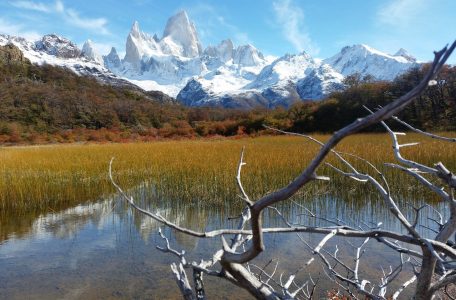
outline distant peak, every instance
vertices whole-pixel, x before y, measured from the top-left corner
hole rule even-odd
[[[185,10],[181,10],[177,12],[174,16],[174,17],[183,18],[187,19],[187,20],[189,19],[188,16],[187,12]]]
[[[408,51],[403,48],[401,48],[393,55],[396,56],[400,56],[406,58],[407,60],[414,61],[417,59],[408,52]]]
[[[393,55],[397,56],[401,56],[405,54],[409,55],[407,54],[409,54],[408,51],[403,48],[401,48]]]
[[[85,41],[84,46],[88,46],[92,47],[93,46],[93,42],[89,39]]]
[[[172,35],[177,31],[186,31],[191,30],[192,26],[187,14],[183,9],[168,19],[164,32],[163,37],[170,36],[168,35]]]
[[[64,37],[58,35],[54,33],[50,34],[47,34],[43,36],[41,40],[52,40],[52,41],[68,43],[71,42],[70,40]]]
[[[370,54],[384,56],[390,57],[388,56],[391,56],[370,46],[365,44],[355,44],[355,45],[343,47],[341,51],[341,54],[346,55],[344,54],[353,55],[353,53],[358,53],[363,55]]]
[[[134,21],[132,25],[130,33],[131,32],[134,36],[138,36],[140,32],[139,24],[138,21]]]
[[[227,38],[229,39],[222,40],[220,43],[220,45],[231,45],[229,46],[234,47],[234,45],[231,39]]]
[[[168,19],[165,29],[162,36],[162,41],[171,40],[182,48],[179,55],[182,55],[188,57],[194,57],[199,55],[202,51],[202,47],[200,42],[198,36],[195,26],[189,19],[187,13],[184,11],[179,11],[178,13]]]
[[[354,44],[356,45],[348,46],[344,47],[344,49],[355,49],[371,51],[374,50],[373,48],[365,44]]]
[[[107,55],[117,55],[117,51],[115,47],[112,47],[109,54]]]

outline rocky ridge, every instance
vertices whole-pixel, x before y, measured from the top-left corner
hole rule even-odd
[[[217,106],[250,108],[255,106],[274,107],[279,105],[288,107],[297,101],[322,99],[333,92],[344,88],[343,79],[358,72],[362,76],[369,76],[377,80],[391,80],[410,69],[419,65],[415,58],[401,47],[394,55],[386,54],[363,44],[344,47],[338,54],[323,60],[315,59],[305,52],[297,54],[289,54],[273,59],[267,57],[252,45],[235,45],[230,39],[226,39],[217,44],[203,48],[195,25],[184,10],[168,19],[161,37],[142,32],[138,22],[134,21],[126,40],[125,56],[120,58],[116,49],[112,48],[109,54],[102,56],[97,52],[93,43],[89,40],[85,42],[81,49],[71,41],[55,34],[46,35],[34,42],[19,37],[0,35],[0,45],[14,44],[33,64],[52,64],[68,68],[80,75],[90,75],[105,83],[115,85],[124,84],[135,85],[145,90],[159,90],[177,99],[186,105],[199,106]]]

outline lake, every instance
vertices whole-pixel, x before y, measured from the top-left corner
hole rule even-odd
[[[0,154],[0,299],[145,299],[181,299],[169,265],[177,259],[155,248],[164,243],[158,234],[159,224],[131,210],[115,193],[107,177],[109,159],[115,155],[114,176],[142,207],[158,210],[180,225],[197,230],[206,230],[237,227],[237,221],[228,218],[239,215],[242,208],[234,178],[240,150],[245,144],[247,165],[243,168],[243,179],[246,190],[254,199],[289,182],[310,160],[318,147],[297,137],[262,137],[231,140],[166,141],[154,143],[91,145],[74,145],[1,148]],[[332,181],[311,183],[292,199],[322,218],[340,218],[352,226],[372,226],[381,222],[382,228],[404,232],[397,220],[393,218],[373,188],[342,177],[323,165],[318,175],[329,175]],[[428,203],[444,213],[448,212],[434,195],[417,186],[413,179],[382,165],[393,160],[389,138],[383,134],[364,134],[351,137],[337,147],[341,151],[355,153],[370,160],[385,173],[395,198],[407,217],[412,220],[416,214],[407,202],[416,205]],[[265,234],[266,249],[253,263],[261,267],[273,258],[278,260],[277,278],[281,273],[286,278],[306,263],[313,256],[296,234]],[[381,272],[397,265],[400,256],[372,239],[367,245],[361,260],[361,275],[378,285]],[[447,162],[450,169],[455,169],[456,148],[441,151],[442,143],[412,134],[406,137],[405,142],[420,141],[420,146],[404,148],[404,155],[428,164],[439,161]],[[174,250],[186,250],[188,260],[208,259],[221,245],[220,238],[197,239],[163,228]],[[312,264],[298,273],[297,282],[304,283],[311,278],[318,283],[315,296],[323,297],[334,287],[318,258]],[[222,280],[205,276],[205,286],[209,298],[250,299],[246,292]],[[277,207],[290,222],[311,226],[332,224],[306,216],[303,208],[288,201]],[[358,246],[364,241],[357,239],[332,238],[324,248],[332,253],[338,247],[338,257],[353,266],[354,246]],[[265,227],[284,226],[282,219],[271,210],[265,210]],[[435,229],[435,224],[427,218],[436,216],[430,209],[424,209],[420,216],[420,224]],[[410,277],[410,270],[405,268],[389,290],[394,290],[402,282]],[[323,236],[302,233],[301,237],[315,247]],[[354,160],[353,164],[362,171],[373,173],[362,161]],[[433,235],[429,229],[419,225],[418,230],[425,236]],[[412,284],[402,295],[405,299],[414,289]],[[319,136],[323,141],[329,136]]]
[[[149,218],[134,212],[120,199],[113,198],[93,203],[79,205],[59,212],[40,215],[24,228],[19,227],[8,233],[6,238],[0,242],[0,299],[105,299],[109,298],[128,299],[180,299],[179,291],[174,281],[169,265],[176,261],[175,257],[157,250],[155,245],[164,245],[157,233],[159,224]],[[153,198],[154,188],[146,185],[130,191],[143,206],[158,210],[176,223],[196,229],[234,228],[238,222],[227,219],[236,214],[237,209],[231,208],[198,207],[182,203],[167,205]],[[383,222],[383,227],[402,231],[400,225],[386,213],[382,202],[375,200],[369,201],[369,195],[362,206],[356,205],[349,201],[324,196],[318,199],[301,199],[300,203],[309,209],[328,218],[340,217],[352,224]],[[312,256],[295,234],[268,234],[266,238],[266,250],[254,263],[263,265],[271,258],[279,258],[279,269],[284,275],[295,270]],[[221,245],[220,239],[199,239],[190,237],[165,229],[173,248],[186,250],[189,259],[209,258]],[[369,245],[361,263],[364,275],[372,276],[378,275],[382,266],[385,270],[398,262],[399,256],[374,240]],[[205,277],[206,291],[210,298],[250,299],[247,293],[222,280]],[[304,281],[309,279],[309,273],[315,281],[319,277],[316,295],[323,296],[333,285],[326,275],[318,260],[299,273],[299,277]],[[306,213],[300,207],[293,205],[280,207],[285,216],[292,221],[314,225],[324,224],[324,221],[315,221],[299,214]],[[354,252],[350,245],[338,237],[329,242],[325,248],[333,251],[338,244],[340,257],[348,258],[349,264]],[[271,211],[265,213],[265,226],[283,225],[281,219]],[[305,239],[315,246],[322,237],[314,234],[301,234]],[[422,223],[433,227],[424,213],[421,219]],[[361,240],[352,238],[351,243],[360,244]],[[405,278],[411,274],[407,271],[399,278]]]

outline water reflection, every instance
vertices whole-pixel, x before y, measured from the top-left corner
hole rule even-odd
[[[87,299],[112,298],[138,298],[167,299],[180,298],[168,266],[175,258],[155,250],[155,245],[162,243],[157,235],[158,223],[133,211],[117,198],[81,205],[58,212],[45,214],[35,218],[24,226],[21,217],[17,215],[17,228],[10,220],[8,230],[2,229],[3,240],[0,245],[0,299],[44,298]],[[234,216],[239,210],[233,207],[226,207],[222,209],[162,201],[147,201],[154,198],[153,187],[143,186],[132,193],[143,207],[155,210],[180,225],[200,230],[224,227],[233,229],[238,222],[228,220],[228,216]],[[332,198],[326,195],[317,199],[299,201],[316,214],[330,218],[339,217],[352,224],[366,224],[382,222],[385,229],[402,230],[398,222],[387,214],[381,202],[369,197],[364,200],[352,201]],[[272,257],[279,257],[280,267],[284,272],[292,272],[308,258],[309,254],[295,235],[274,235],[266,235],[267,251],[256,260],[260,265]],[[190,259],[206,258],[220,247],[220,239],[206,240],[198,239],[175,233],[166,228],[167,233],[174,248],[186,250]],[[374,279],[381,267],[387,268],[398,261],[398,256],[375,242],[369,245],[363,262],[370,264],[365,275]],[[250,297],[230,284],[208,278],[207,293],[212,296],[241,299]],[[297,205],[281,205],[280,209],[288,219],[295,223],[303,223],[313,225],[322,224],[327,225],[324,220],[309,219]],[[319,291],[321,296],[331,286],[322,271],[321,265],[315,263],[299,275],[303,281],[311,274],[313,278],[321,277]],[[332,249],[338,244],[341,257],[352,257],[352,247],[336,237],[327,246]],[[283,226],[282,221],[273,211],[265,211],[265,226]],[[318,243],[320,236],[303,234],[304,238],[314,244]],[[430,227],[435,226],[424,213],[421,217],[421,223]],[[412,209],[408,208],[409,218],[414,217]],[[429,231],[421,227],[422,234],[429,235]],[[354,239],[353,243],[361,242]]]

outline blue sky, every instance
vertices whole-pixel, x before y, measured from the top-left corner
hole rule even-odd
[[[401,46],[421,60],[429,60],[433,59],[432,51],[440,48],[456,39],[456,0],[323,0],[319,1],[301,0],[235,0],[227,1],[205,0],[184,1],[170,0],[134,0],[126,1],[104,0],[80,0],[76,1],[64,0],[18,1],[0,0],[0,32],[32,38],[36,38],[47,33],[56,33],[69,38],[80,45],[87,39],[94,41],[101,54],[106,54],[111,46],[115,46],[120,54],[124,52],[126,37],[134,20],[139,21],[142,30],[151,34],[156,33],[161,36],[168,17],[182,9],[186,10],[196,26],[203,45],[216,44],[223,39],[230,38],[237,44],[251,43],[267,55],[281,56],[286,53],[297,53],[304,50],[315,57],[326,58],[338,52],[342,46],[363,43],[385,52],[394,54]],[[456,59],[453,55],[449,62],[455,63]]]

